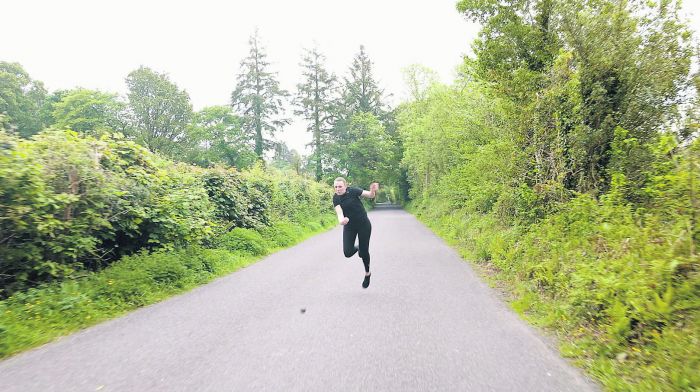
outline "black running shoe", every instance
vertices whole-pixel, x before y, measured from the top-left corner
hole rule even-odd
[[[366,275],[363,281],[362,286],[362,287],[366,289],[369,285],[370,284],[371,272],[370,275]]]

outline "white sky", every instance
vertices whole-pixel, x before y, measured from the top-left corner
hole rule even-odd
[[[248,38],[257,26],[273,72],[277,71],[282,87],[293,93],[301,77],[299,65],[304,48],[309,48],[316,42],[327,58],[327,68],[340,77],[345,76],[353,58],[362,43],[374,65],[374,74],[381,87],[395,96],[389,103],[396,104],[406,95],[401,69],[415,62],[436,70],[443,82],[451,82],[462,55],[470,52],[470,43],[478,31],[478,26],[466,21],[455,9],[456,0],[356,0],[348,1],[326,0],[228,0],[165,1],[161,0],[11,0],[3,2],[0,29],[0,61],[19,62],[33,79],[43,81],[49,91],[81,87],[125,94],[126,89],[124,80],[128,73],[142,65],[169,74],[171,80],[188,92],[195,110],[208,106],[229,104],[241,60],[248,54]],[[296,121],[277,137],[302,153],[310,138],[302,121]],[[685,8],[700,16],[700,1],[686,0]],[[700,23],[697,18],[692,24],[700,32]]]

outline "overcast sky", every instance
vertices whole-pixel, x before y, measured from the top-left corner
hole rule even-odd
[[[470,53],[470,43],[476,35],[479,27],[467,21],[455,10],[456,0],[304,0],[292,1],[276,0],[218,1],[214,0],[180,1],[148,0],[15,0],[3,2],[0,28],[0,61],[19,62],[33,79],[43,81],[49,91],[81,87],[125,94],[125,78],[129,72],[143,65],[168,74],[172,81],[188,92],[195,110],[208,106],[229,104],[241,60],[248,54],[248,38],[257,27],[273,71],[277,71],[283,88],[293,92],[300,79],[300,64],[302,52],[316,43],[327,58],[327,68],[342,78],[362,43],[374,65],[374,74],[381,87],[395,96],[390,102],[396,105],[405,95],[401,69],[411,64],[422,64],[436,71],[444,83],[450,82],[463,54]],[[304,153],[304,146],[311,139],[302,122],[296,121],[278,136],[292,148]],[[686,0],[685,7],[695,15],[700,15],[700,4],[696,1]],[[693,22],[695,30],[700,30],[698,19]]]

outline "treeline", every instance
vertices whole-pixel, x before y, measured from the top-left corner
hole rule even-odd
[[[172,82],[166,74],[142,66],[126,76],[127,93],[125,99],[112,93],[80,88],[47,92],[41,81],[33,80],[19,63],[0,62],[0,121],[9,132],[28,138],[46,129],[62,130],[69,129],[81,134],[96,137],[117,132],[154,152],[174,160],[204,167],[219,165],[247,168],[260,160],[270,160],[273,166],[293,169],[298,173],[309,174],[319,181],[342,175],[359,184],[379,181],[386,184],[395,181],[397,146],[393,113],[384,101],[384,93],[373,76],[372,63],[362,46],[349,67],[347,76],[340,78],[325,68],[325,56],[316,48],[308,50],[301,56],[302,78],[292,93],[282,88],[267,59],[267,54],[256,31],[249,39],[249,54],[242,60],[230,101],[194,112],[187,92]],[[304,157],[275,138],[291,122],[284,109],[290,107],[305,121],[312,136],[311,154]]]
[[[694,390],[700,387],[700,272],[698,215],[700,211],[700,146],[698,131],[700,78],[691,72],[691,61],[698,58],[689,28],[679,16],[680,2],[539,0],[493,0],[481,1],[462,0],[456,5],[460,12],[483,27],[473,46],[474,56],[466,59],[457,81],[449,86],[435,84],[429,71],[415,67],[407,74],[414,98],[397,109],[398,128],[404,149],[402,163],[408,174],[412,209],[471,258],[479,262],[513,292],[513,307],[537,324],[550,327],[562,337],[562,352],[576,359],[611,390]]]

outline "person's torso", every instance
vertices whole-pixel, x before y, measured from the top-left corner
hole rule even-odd
[[[345,217],[349,218],[351,224],[364,222],[368,220],[367,214],[359,197],[363,191],[359,188],[348,188],[345,194],[341,195],[334,195],[333,200],[335,205],[340,205],[343,211]]]

